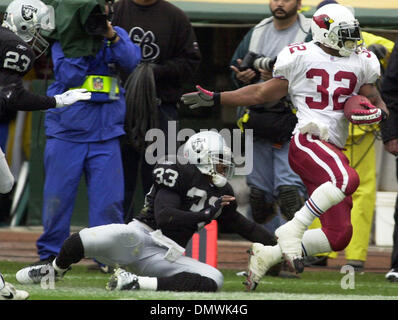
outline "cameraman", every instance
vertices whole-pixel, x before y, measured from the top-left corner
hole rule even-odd
[[[238,123],[242,130],[247,129],[253,129],[254,135],[253,155],[255,159],[252,172],[247,176],[247,183],[250,188],[250,203],[253,219],[258,223],[268,223],[278,212],[278,206],[284,219],[290,220],[298,209],[303,205],[306,192],[301,180],[291,169],[288,162],[289,141],[297,120],[290,106],[288,96],[280,101],[272,102],[270,108],[265,105],[245,106],[241,110],[241,117]],[[237,48],[231,60],[232,78],[233,83],[236,88],[261,81],[266,81],[272,78],[272,69],[275,58],[281,49],[291,43],[303,42],[310,28],[311,19],[306,18],[297,11],[301,8],[301,0],[271,0],[269,6],[272,16],[263,20],[247,33]]]
[[[45,175],[42,217],[44,232],[36,242],[41,262],[51,261],[58,253],[64,241],[69,235],[71,218],[80,180],[83,174],[86,180],[89,205],[89,227],[113,223],[123,223],[122,203],[124,194],[123,171],[119,141],[119,137],[125,134],[124,129],[125,106],[124,89],[119,86],[116,71],[122,70],[130,73],[141,60],[141,49],[132,43],[126,31],[121,28],[113,27],[108,16],[113,1],[107,1],[105,6],[96,5],[84,24],[84,29],[87,34],[102,40],[102,45],[97,54],[71,58],[66,56],[59,42],[54,42],[51,49],[55,80],[49,87],[47,93],[51,95],[60,94],[71,88],[84,88],[93,93],[90,100],[76,103],[68,110],[55,109],[46,113],[45,122],[46,145],[44,153]]]

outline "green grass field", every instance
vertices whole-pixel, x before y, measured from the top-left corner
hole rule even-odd
[[[222,270],[225,278],[223,290],[216,293],[188,293],[137,291],[123,292],[109,292],[104,288],[109,276],[98,271],[91,270],[85,265],[75,265],[62,280],[55,282],[54,288],[43,289],[40,285],[18,285],[15,276],[15,272],[27,264],[14,262],[0,262],[0,268],[6,280],[21,289],[27,290],[30,294],[29,300],[148,300],[398,300],[398,283],[387,282],[384,278],[384,274],[368,273],[351,275],[348,282],[347,275],[337,271],[307,271],[300,275],[300,279],[286,279],[266,276],[262,281],[255,292],[245,292],[242,283],[244,278],[236,275],[237,270]],[[348,283],[352,287],[344,289]]]

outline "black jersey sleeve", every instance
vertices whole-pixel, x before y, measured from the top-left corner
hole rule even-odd
[[[220,231],[226,233],[236,233],[245,239],[252,242],[257,242],[261,243],[265,245],[273,245],[277,244],[275,236],[266,229],[261,225],[247,218],[238,212],[237,207],[236,201],[229,205],[224,207],[220,216],[216,219],[220,225]],[[233,188],[228,184],[225,192],[230,195],[234,195]]]
[[[160,228],[167,228],[171,227],[175,229],[180,227],[194,229],[196,230],[198,227],[198,223],[205,221],[207,217],[203,211],[196,212],[188,211],[180,209],[182,201],[180,194],[170,189],[166,188],[161,188],[157,193],[155,197],[154,209],[156,222]]]
[[[43,96],[38,94],[32,93],[25,89],[22,82],[22,79],[21,79],[13,83],[3,87],[1,90],[5,99],[5,104],[7,108],[26,111],[42,110],[44,109],[55,108],[56,104],[56,101],[54,97]]]

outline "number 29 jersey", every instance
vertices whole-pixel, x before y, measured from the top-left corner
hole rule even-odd
[[[336,57],[325,52],[314,42],[293,44],[286,47],[279,53],[273,72],[273,77],[286,79],[289,83],[288,92],[297,111],[298,122],[293,133],[303,132],[303,128],[310,128],[308,133],[320,136],[322,130],[327,130],[328,141],[341,148],[345,145],[348,134],[349,121],[345,118],[343,110],[346,99],[357,94],[362,85],[375,83],[380,76],[380,65],[376,56],[371,52],[364,49],[347,57]]]

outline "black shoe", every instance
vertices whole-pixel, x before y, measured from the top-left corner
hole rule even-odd
[[[43,265],[51,264],[56,257],[57,256],[51,256],[47,258],[42,260],[39,260],[31,264],[30,266]]]
[[[346,265],[353,267],[355,272],[363,272],[364,270],[364,261],[358,260],[347,260]]]
[[[304,266],[307,267],[315,267],[313,266],[319,267],[323,267],[327,266],[328,257],[326,256],[308,256],[304,258]]]

